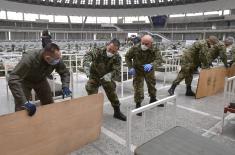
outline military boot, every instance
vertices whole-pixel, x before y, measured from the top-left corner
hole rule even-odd
[[[187,86],[186,89],[186,94],[184,95],[189,96],[195,96],[195,93],[192,91],[191,86]]]
[[[176,86],[175,84],[172,84],[171,88],[168,90],[168,92],[170,95],[174,95],[174,93]]]
[[[136,109],[141,107],[141,103],[136,103]],[[135,115],[139,116],[142,116],[142,113],[138,113]]]
[[[151,97],[149,102],[150,103],[148,104],[153,103],[157,101],[159,101],[155,98],[157,97]],[[160,104],[160,105],[157,106],[159,107],[164,107],[164,104]]]
[[[113,117],[120,120],[125,121],[126,121],[126,117],[120,110],[120,106],[116,106],[112,107],[114,108],[114,113]]]

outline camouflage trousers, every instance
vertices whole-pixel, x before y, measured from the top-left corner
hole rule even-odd
[[[89,79],[85,87],[88,94],[89,95],[93,94],[97,94],[98,93],[98,89],[101,85],[105,91],[106,94],[113,107],[118,106],[120,106],[120,103],[118,97],[116,93],[116,83],[113,81],[97,80],[93,79]]]
[[[173,82],[174,85],[178,85],[184,78],[185,80],[186,85],[191,85],[193,78],[193,74],[195,70],[197,67],[196,65],[181,65],[181,69],[177,77]]]
[[[52,97],[52,93],[51,89],[47,80],[43,80],[42,82],[38,83],[32,83],[24,81],[22,82],[22,86],[24,94],[25,94],[26,98],[28,101],[32,100],[31,96],[31,92],[33,88],[35,92],[40,101],[41,105],[45,105],[50,104],[54,102]],[[19,102],[21,101],[15,100],[15,111],[18,111],[23,110],[22,105],[23,104]]]
[[[135,103],[141,103],[143,101],[144,97],[144,78],[145,80],[147,85],[148,91],[150,97],[156,97],[156,93],[157,91],[155,87],[156,83],[156,79],[154,73],[154,71],[152,71],[148,73],[143,73],[139,72],[138,74],[138,71],[134,77],[133,81],[134,93],[134,99]]]

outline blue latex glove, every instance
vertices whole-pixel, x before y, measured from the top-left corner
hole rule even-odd
[[[153,69],[153,65],[151,64],[144,64],[146,65],[142,65],[144,66],[144,70],[145,72],[149,72]]]
[[[33,116],[36,112],[36,106],[30,102],[29,101],[27,102],[23,105],[23,108],[27,110],[29,116]]]
[[[132,69],[129,69],[128,74],[131,75],[135,75],[136,73],[134,68],[130,68]]]
[[[62,88],[63,98],[66,96],[66,97],[70,96],[72,92],[71,91],[68,87],[64,87]]]

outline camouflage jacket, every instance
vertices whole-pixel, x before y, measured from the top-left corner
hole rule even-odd
[[[203,68],[208,68],[209,66],[209,56],[208,52],[209,50],[209,46],[206,40],[202,40],[195,42],[192,46],[185,51],[182,57],[182,61],[184,62],[184,61],[188,63],[192,63],[197,66],[201,66]]]
[[[214,47],[212,49],[211,48],[209,53],[210,57],[210,63],[212,63],[215,59],[219,57],[226,67],[227,65],[227,60],[226,49],[225,45],[221,42],[217,43],[219,44],[214,45]]]
[[[160,51],[156,46],[152,46],[154,47],[149,49],[145,51],[144,52],[141,48],[141,44],[138,44],[129,49],[125,56],[125,61],[128,67],[131,68],[135,68],[137,71],[144,72],[143,64],[151,64],[153,65],[155,69],[159,66],[160,66],[163,61]]]
[[[121,56],[117,53],[112,57],[111,58],[107,56],[106,52],[106,48],[92,48],[88,53],[84,55],[83,66],[85,67],[89,67],[90,69],[90,77],[88,78],[93,79],[100,80],[105,74],[110,73],[112,74],[112,80],[119,81],[120,83],[121,79]]]
[[[28,51],[24,53],[21,60],[16,66],[9,76],[8,83],[14,96],[15,97],[22,101],[22,103],[26,102],[27,101],[23,91],[22,84],[22,82],[33,83],[31,84],[36,84],[46,79],[53,71],[54,69],[60,75],[62,84],[62,87],[69,87],[70,79],[70,74],[68,70],[62,60],[56,65],[50,65],[43,59],[42,54],[43,50],[34,50],[32,51]]]

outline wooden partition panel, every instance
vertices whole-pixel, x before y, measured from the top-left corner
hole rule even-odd
[[[102,120],[103,112],[103,107],[104,99],[103,94],[97,94],[61,102],[43,106],[37,108],[37,113],[32,117],[27,116],[26,111],[21,111],[14,113],[0,116],[0,154],[5,155],[65,155],[73,151],[78,149],[86,144],[95,140],[99,137],[101,129]]]
[[[227,69],[224,67],[219,67],[208,69],[201,70],[198,81],[196,93],[196,99],[204,97],[213,95],[221,91],[223,91],[224,87],[225,81],[224,82],[225,77],[230,77],[235,75],[235,66],[231,66],[233,67]]]

